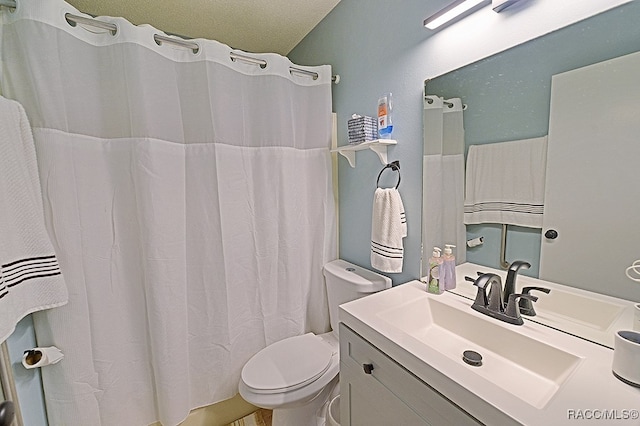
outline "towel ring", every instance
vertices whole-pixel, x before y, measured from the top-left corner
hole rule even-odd
[[[380,172],[378,176],[376,185],[379,189],[379,181],[382,174],[387,168],[391,168],[393,171],[397,171],[398,173],[398,180],[396,185],[395,188],[396,189],[398,188],[401,180],[400,171],[400,166],[399,161],[396,160],[386,165]]]

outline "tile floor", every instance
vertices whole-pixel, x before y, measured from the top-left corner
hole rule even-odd
[[[230,424],[229,426],[271,426],[272,410],[260,409],[250,415],[236,421]]]

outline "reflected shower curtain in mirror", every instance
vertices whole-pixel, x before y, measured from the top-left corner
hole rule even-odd
[[[435,95],[425,95],[423,123],[424,131],[422,235],[423,250],[421,271],[423,276],[428,272],[428,261],[434,247],[444,248],[444,244],[455,244],[456,264],[466,262],[466,230],[463,222],[464,202],[464,134],[462,101],[458,98],[445,100]]]
[[[335,215],[331,178],[331,67],[305,68],[318,73],[318,79],[291,73],[289,59],[273,54],[252,55],[268,63],[263,67],[230,58],[230,47],[198,38],[198,51],[153,41],[157,31],[148,26],[136,27],[121,18],[99,18],[117,25],[117,33],[66,23],[65,14],[83,15],[60,0],[19,0],[17,11],[1,13],[2,91],[24,105],[34,130],[47,227],[69,285],[70,303],[64,307],[34,317],[39,346],[56,345],[66,354],[62,363],[42,369],[48,415],[52,425],[145,425],[158,421],[171,426],[183,420],[190,409],[234,396],[243,364],[265,345],[293,335],[328,330],[328,311],[321,267],[335,256]]]

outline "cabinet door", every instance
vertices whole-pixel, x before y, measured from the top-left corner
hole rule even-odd
[[[341,363],[340,382],[341,426],[380,426],[403,425],[420,426],[430,425],[393,393],[369,375],[365,374],[361,368],[359,371]]]
[[[385,426],[406,425],[461,426],[465,425],[476,426],[480,423],[466,412],[365,340],[343,324],[340,325],[341,368],[340,372],[341,406],[341,426]]]

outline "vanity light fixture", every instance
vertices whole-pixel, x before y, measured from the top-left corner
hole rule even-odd
[[[492,0],[492,9],[496,12],[498,13],[517,2],[521,0]]]
[[[454,2],[424,20],[424,26],[431,30],[435,29],[481,4],[486,2],[486,0],[455,0]]]

